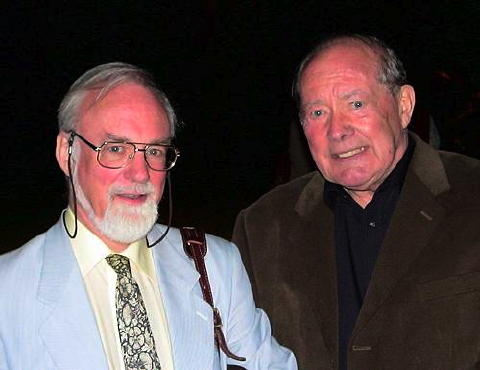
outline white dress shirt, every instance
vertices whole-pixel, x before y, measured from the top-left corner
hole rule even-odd
[[[108,363],[111,370],[125,370],[117,326],[115,302],[115,291],[117,275],[104,259],[110,254],[115,253],[109,249],[103,241],[91,232],[79,220],[77,236],[70,241],[79,266],[94,313]],[[155,265],[151,251],[146,244],[146,240],[142,239],[131,244],[120,254],[129,258],[133,277],[140,288],[145,305],[155,342],[156,349],[163,370],[174,370],[169,330],[161,293],[158,287]],[[74,226],[73,213],[69,208],[66,219],[71,231]]]

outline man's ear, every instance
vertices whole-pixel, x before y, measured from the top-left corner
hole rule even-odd
[[[402,128],[406,129],[410,122],[413,112],[415,104],[415,92],[413,87],[409,85],[402,85],[398,94],[398,102],[399,116],[401,120]]]
[[[69,176],[68,166],[69,154],[69,142],[70,134],[64,132],[60,132],[57,136],[56,143],[56,156],[59,166],[66,176]]]

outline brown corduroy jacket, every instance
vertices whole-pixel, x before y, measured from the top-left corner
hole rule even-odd
[[[365,300],[349,343],[348,366],[350,370],[439,370],[480,369],[480,161],[452,153],[438,152],[413,135],[417,143],[399,199],[377,260]],[[319,173],[311,173],[288,184],[277,187],[238,215],[233,240],[240,248],[254,287],[257,305],[267,310],[273,324],[273,333],[280,342],[295,352],[301,370],[337,369],[338,313],[333,214],[323,201],[323,179]]]

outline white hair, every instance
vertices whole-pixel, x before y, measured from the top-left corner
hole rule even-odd
[[[87,93],[93,90],[99,90],[95,101],[101,100],[110,91],[117,86],[126,83],[135,83],[146,88],[154,95],[158,102],[166,111],[170,126],[170,132],[172,137],[174,136],[177,123],[175,112],[164,92],[157,88],[153,79],[149,73],[140,68],[130,64],[118,62],[113,62],[97,66],[87,71],[73,83],[61,102],[58,113],[58,122],[60,131],[69,132],[75,129],[79,119],[81,105]]]

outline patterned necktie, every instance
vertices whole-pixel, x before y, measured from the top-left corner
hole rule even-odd
[[[160,363],[156,352],[154,339],[143,300],[138,285],[132,277],[129,259],[124,256],[116,254],[112,254],[106,257],[107,262],[117,274],[116,291],[116,303],[117,323],[123,355],[126,370],[136,370],[140,369],[157,370],[161,369]]]

